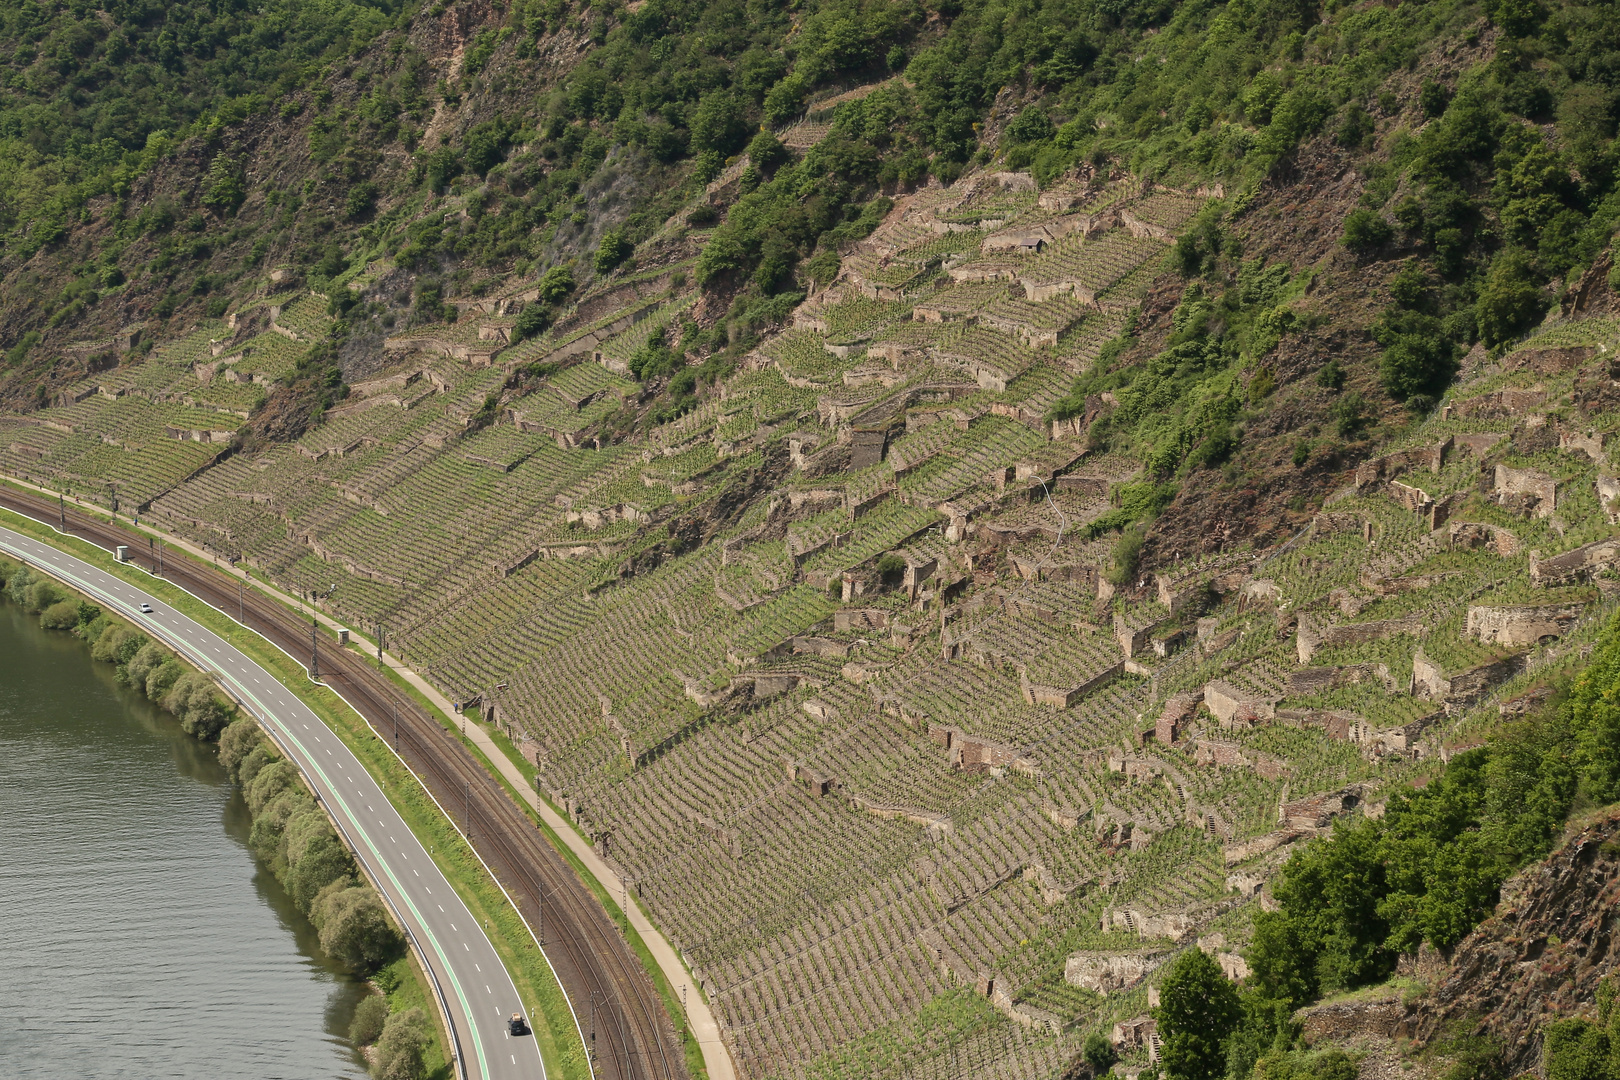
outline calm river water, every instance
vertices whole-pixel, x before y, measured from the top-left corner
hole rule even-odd
[[[93,662],[83,644],[65,634],[45,631],[13,604],[0,602],[0,1075],[22,1078],[362,1078],[366,1072],[344,1037],[362,988],[335,970],[319,953],[315,932],[245,846],[250,822],[211,750],[184,734],[173,719],[115,682],[110,666]]]

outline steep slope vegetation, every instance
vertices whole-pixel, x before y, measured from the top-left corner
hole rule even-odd
[[[326,603],[517,740],[544,790],[631,880],[715,1004],[741,1072],[761,1076],[1039,1076],[1098,1065],[1084,1036],[1111,1032],[1131,1068],[1162,1062],[1178,1078],[1318,1068],[1291,1048],[1290,1008],[1386,977],[1405,953],[1464,940],[1513,870],[1548,850],[1569,812],[1606,799],[1607,725],[1563,726],[1544,692],[1588,657],[1611,610],[1617,559],[1614,232],[1620,21],[1606,5],[1198,3],[676,5],[638,4],[279,8],[270,15],[23,9],[0,32],[16,44],[5,116],[52,116],[4,179],[0,469],[180,532],[302,594],[338,583]],[[1224,975],[1245,986],[1203,1049],[1142,1017],[1149,995]],[[124,123],[118,109],[145,94],[173,99]]]

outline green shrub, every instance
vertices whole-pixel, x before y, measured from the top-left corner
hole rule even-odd
[[[1005,137],[1012,144],[1034,142],[1052,138],[1055,129],[1046,112],[1037,105],[1028,105],[1006,126]]]
[[[99,636],[92,650],[92,656],[96,660],[122,666],[128,663],[148,642],[146,635],[125,624],[120,623],[112,626]]]
[[[1159,986],[1160,1005],[1153,1010],[1162,1044],[1161,1058],[1168,1073],[1179,1080],[1215,1080],[1225,1073],[1225,1041],[1237,1026],[1242,1014],[1237,992],[1214,959],[1199,948],[1186,949],[1170,965]]]
[[[1343,439],[1351,438],[1359,433],[1366,419],[1366,402],[1358,392],[1352,391],[1341,396],[1329,411],[1329,417],[1333,423],[1336,434]]]
[[[18,365],[25,359],[32,348],[41,341],[43,336],[40,330],[29,330],[22,335],[14,346],[5,353],[5,366],[12,366]]]
[[[1423,306],[1429,285],[1429,277],[1421,263],[1416,259],[1408,259],[1390,281],[1390,292],[1396,303],[1407,309],[1418,310]]]
[[[381,1080],[419,1080],[426,1075],[424,1055],[428,1040],[429,1023],[427,1018],[419,1008],[410,1009],[388,1016],[376,1045],[375,1074]]]
[[[644,346],[631,355],[628,363],[631,373],[639,380],[645,381],[669,374],[682,365],[683,357],[668,346],[663,330],[657,330],[650,333]]]
[[[161,702],[186,673],[185,667],[177,660],[170,658],[159,665],[148,674],[143,687],[146,695],[152,701]]]
[[[1274,1048],[1255,1062],[1254,1073],[1255,1080],[1356,1080],[1360,1069],[1357,1060],[1338,1048],[1332,1048],[1315,1052]]]
[[[1112,1043],[1106,1036],[1099,1032],[1091,1032],[1086,1036],[1082,1046],[1081,1058],[1091,1069],[1094,1075],[1101,1076],[1109,1072],[1119,1058]]]
[[[351,1043],[356,1046],[367,1046],[376,1042],[381,1035],[389,1015],[387,998],[380,994],[369,994],[358,1003],[353,1015],[349,1035]]]
[[[261,740],[260,744],[248,751],[239,764],[237,778],[238,782],[245,790],[266,766],[280,760],[280,755],[269,740]]]
[[[747,153],[751,163],[763,174],[767,176],[775,172],[778,167],[790,159],[789,151],[774,134],[766,130],[761,130],[749,143]]]
[[[512,332],[513,343],[539,336],[551,325],[551,316],[549,310],[539,302],[525,305],[515,321]]]
[[[1335,826],[1332,843],[1313,843],[1292,856],[1272,884],[1280,909],[1256,914],[1249,954],[1255,991],[1272,1000],[1303,1004],[1318,995],[1379,981],[1392,972],[1397,956],[1427,943],[1449,950],[1495,906],[1499,884],[1518,867],[1544,854],[1559,835],[1580,786],[1597,803],[1615,798],[1614,762],[1620,761],[1620,726],[1606,718],[1617,710],[1607,701],[1620,677],[1620,627],[1611,624],[1589,667],[1575,681],[1566,699],[1560,691],[1542,712],[1498,730],[1483,747],[1458,755],[1424,789],[1392,795],[1381,819],[1362,818]]]
[[[219,739],[218,754],[222,764],[233,779],[240,779],[240,771],[245,759],[265,742],[264,735],[256,722],[250,717],[242,716],[235,720],[224,729]]]
[[[1499,253],[1490,266],[1476,306],[1479,331],[1487,346],[1494,347],[1509,341],[1528,330],[1541,319],[1551,302],[1551,297],[1543,290],[1530,255],[1521,249],[1509,248]]]
[[[324,813],[313,807],[307,816],[315,819],[307,822],[295,818],[295,824],[303,824],[308,836],[296,837],[291,826],[286,833],[288,872],[286,884],[289,892],[302,910],[309,911],[321,891],[336,881],[351,879],[356,871],[353,858],[334,833]]]
[[[1116,586],[1127,586],[1135,577],[1145,539],[1145,527],[1138,525],[1125,527],[1115,544],[1112,556],[1112,565],[1107,575],[1107,580]]]
[[[36,580],[23,590],[22,605],[28,613],[38,613],[66,599],[66,593],[51,580],[41,578]]]
[[[1392,308],[1386,312],[1374,329],[1375,339],[1385,347],[1380,360],[1380,377],[1384,389],[1398,402],[1421,396],[1438,398],[1457,372],[1456,351],[1438,318],[1421,313]]]
[[[353,222],[363,221],[370,216],[375,209],[379,194],[377,186],[369,181],[361,181],[350,188],[345,198],[344,213],[346,220]]]
[[[182,730],[206,742],[216,738],[229,719],[228,712],[219,699],[214,681],[201,672],[192,671],[179,678],[161,701],[162,706],[180,718]]]
[[[629,257],[633,248],[622,232],[616,230],[605,233],[594,256],[593,264],[598,274],[607,274],[619,266]]]
[[[1315,379],[1318,385],[1328,389],[1337,391],[1344,386],[1346,375],[1344,369],[1336,357],[1331,357],[1318,371]]]
[[[370,888],[338,880],[322,889],[310,907],[310,919],[317,927],[322,948],[328,955],[357,974],[368,974],[399,955],[403,948],[403,940],[390,922],[379,896]]]
[[[1547,1080],[1614,1080],[1615,1070],[1612,1061],[1609,1035],[1601,1028],[1584,1019],[1572,1017],[1553,1021],[1543,1031],[1543,1061]]]
[[[1394,231],[1391,225],[1377,212],[1364,207],[1358,207],[1347,215],[1343,224],[1341,244],[1355,254],[1365,256],[1374,253],[1388,245],[1393,239]]]
[[[203,191],[199,201],[221,217],[233,216],[245,200],[247,191],[240,166],[225,154],[215,155],[203,183]]]
[[[144,690],[149,676],[166,661],[172,659],[172,653],[156,641],[147,641],[123,667],[121,674],[129,685]]]
[[[20,605],[24,604],[27,589],[38,580],[33,571],[25,566],[14,566],[7,578],[5,590],[7,598]]]
[[[841,265],[837,250],[824,248],[800,265],[800,269],[805,280],[820,288],[830,285],[840,271]]]
[[[244,780],[243,794],[249,808],[256,819],[262,818],[266,807],[277,797],[298,784],[296,767],[286,760],[278,758],[265,763],[250,780]]]
[[[558,265],[548,268],[540,279],[538,287],[539,291],[539,298],[549,304],[561,304],[575,288],[575,279],[571,268],[566,265]]]
[[[70,600],[62,600],[53,604],[41,613],[41,626],[47,629],[72,630],[80,624],[80,606],[78,602]]]
[[[1370,146],[1376,129],[1376,125],[1364,107],[1358,103],[1353,102],[1345,107],[1334,135],[1337,142],[1348,149],[1364,149]]]
[[[1432,80],[1425,80],[1420,89],[1419,97],[1420,107],[1426,118],[1434,119],[1443,115],[1449,105],[1451,97],[1450,91],[1443,85]]]

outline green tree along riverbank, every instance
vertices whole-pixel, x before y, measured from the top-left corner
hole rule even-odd
[[[294,693],[353,751],[370,774],[382,785],[409,828],[432,853],[432,859],[485,930],[528,1007],[533,1029],[548,1075],[571,1080],[589,1080],[591,1070],[565,994],[528,929],[474,853],[416,779],[360,716],[327,686],[309,683],[304,667],[259,636],[176,586],[117,561],[106,551],[80,539],[63,535],[42,522],[0,509],[0,525],[57,548],[140,587],[169,606],[223,638]],[[411,1002],[431,1016],[431,999],[425,984],[395,973],[397,990],[389,990],[390,1000],[405,1008]],[[387,989],[393,964],[374,979]],[[170,549],[174,558],[188,558],[180,549]],[[439,1046],[435,1035],[430,1054]]]
[[[270,869],[318,931],[322,951],[352,972],[375,983],[385,994],[368,998],[357,1011],[350,1035],[356,1046],[376,1045],[368,1057],[375,1075],[392,1080],[409,1080],[448,1075],[449,1068],[426,1010],[427,993],[413,976],[414,965],[377,892],[361,880],[357,866],[323,812],[304,787],[295,766],[280,755],[256,723],[221,700],[213,680],[132,625],[112,617],[49,578],[6,560],[0,560],[0,585],[6,597],[38,617],[43,628],[74,634],[87,644],[95,660],[115,665],[118,679],[177,717],[188,735],[215,745],[220,761],[241,789],[253,820],[249,843],[255,855]]]

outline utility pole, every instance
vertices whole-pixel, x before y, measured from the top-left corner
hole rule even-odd
[[[245,590],[245,580],[239,577],[239,622],[245,623],[245,602],[244,598]]]
[[[157,546],[159,572],[159,576],[163,576],[164,572],[163,567],[163,546],[160,542]]]
[[[393,736],[394,748],[397,754],[399,744],[399,731],[397,711],[397,701],[391,698],[390,700],[393,724]]]
[[[312,652],[311,675],[312,681],[319,682],[318,655],[318,621],[312,612],[311,639]]]
[[[470,783],[464,784],[465,796],[464,821],[466,836],[470,846],[472,842],[472,833],[470,819]]]
[[[59,491],[59,516],[61,531],[66,532],[65,515],[65,496]]]
[[[383,624],[380,620],[377,624],[376,636],[377,658],[380,663],[383,659]]]

